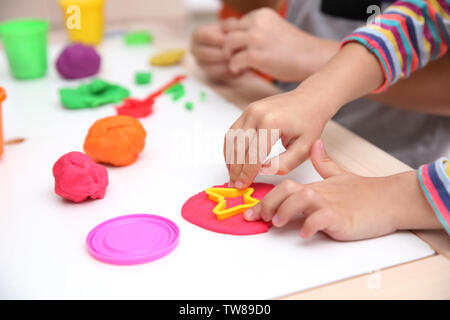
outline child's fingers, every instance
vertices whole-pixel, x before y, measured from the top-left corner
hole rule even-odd
[[[253,129],[256,123],[256,118],[243,116],[238,119],[229,130],[225,136],[224,149],[224,155],[230,177],[230,187],[235,187],[241,189],[248,187],[253,181],[257,175],[261,167],[262,162],[266,159],[273,145],[276,141],[271,137],[270,129],[266,128]]]
[[[243,50],[235,54],[230,58],[229,65],[231,72],[236,73],[237,73],[244,69],[248,67],[249,63],[248,62],[248,50]]]
[[[278,139],[273,139],[271,129],[267,127],[258,127],[255,133],[255,137],[251,140],[246,153],[245,163],[243,165],[240,173],[236,181],[236,187],[240,188],[240,189],[244,188],[249,187],[256,177],[261,169],[263,161],[265,160],[270,153],[273,145]]]
[[[225,56],[229,59],[232,55],[232,54],[239,50],[241,50],[247,47],[248,43],[248,33],[244,31],[233,31],[235,32],[228,33],[225,37],[223,48]]]
[[[300,230],[300,236],[305,239],[312,237],[316,233],[325,229],[332,225],[336,222],[336,218],[331,209],[324,207],[313,213],[309,216],[305,220],[303,225]]]
[[[222,21],[221,25],[223,32],[227,33],[240,30],[243,31],[247,30],[249,26],[248,21],[244,18],[239,19],[232,17]]]
[[[248,221],[254,221],[262,219],[266,221],[270,221],[275,213],[277,209],[280,205],[291,193],[286,192],[283,182],[281,184],[272,189],[259,203],[244,212],[244,218]]]
[[[238,177],[235,181],[235,187],[239,189],[244,189],[248,187],[252,184],[258,173],[260,168],[260,164],[246,164],[242,166],[242,169]]]
[[[200,61],[206,63],[222,62],[226,62],[227,61],[227,57],[225,55],[224,51],[219,47],[210,46],[204,45],[196,45],[192,47],[192,52],[195,57],[196,57],[197,61]]]
[[[272,146],[276,141],[272,142],[270,135],[270,129],[263,127],[257,129],[254,133],[254,138],[249,140],[250,142],[246,151],[245,163],[243,165],[240,173],[236,181],[236,187],[242,189],[250,186],[261,169],[262,163],[267,157],[271,150]]]
[[[247,161],[243,166],[242,164],[241,170],[238,176],[235,180],[235,187],[239,189],[244,189],[250,186],[256,177],[259,171],[261,166],[259,163],[251,164]]]
[[[288,223],[291,219],[300,214],[316,211],[325,206],[325,202],[323,198],[316,192],[312,189],[305,186],[301,186],[300,190],[291,194],[279,207],[276,212],[272,219],[273,225],[277,227],[281,227]]]
[[[273,131],[269,128],[263,127],[258,130],[258,160],[261,165],[260,170],[261,173],[270,174],[275,174],[277,171],[271,171],[271,166],[272,164],[269,159],[267,162],[266,160],[271,152],[274,145],[279,139],[279,130]],[[261,168],[265,168],[265,172],[262,171]]]
[[[282,175],[287,174],[302,163],[308,158],[310,146],[301,136],[292,143],[286,147],[286,151],[279,155],[278,163],[278,167],[277,174]],[[264,174],[264,167],[262,171]],[[272,168],[273,170],[277,168]]]

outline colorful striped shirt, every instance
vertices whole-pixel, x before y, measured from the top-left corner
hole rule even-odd
[[[442,158],[434,162],[421,166],[418,171],[418,176],[422,190],[441,223],[450,236],[450,163],[446,158]]]
[[[395,2],[382,13],[366,25],[357,29],[343,40],[342,46],[349,42],[357,42],[363,45],[376,55],[383,71],[385,80],[383,84],[373,92],[381,92],[400,79],[408,76],[413,72],[445,54],[450,48],[450,0],[404,0]]]

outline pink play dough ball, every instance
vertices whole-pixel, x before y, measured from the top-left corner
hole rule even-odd
[[[69,152],[57,160],[53,167],[53,175],[55,179],[55,191],[57,194],[65,199],[75,202],[81,202],[89,198],[96,199],[102,199],[105,194],[106,188],[108,184],[108,174],[106,168],[101,165],[94,162],[90,157],[83,153],[79,152]]]

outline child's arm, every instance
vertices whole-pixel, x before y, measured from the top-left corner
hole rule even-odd
[[[435,0],[431,1],[419,0],[408,0],[406,1],[397,1],[390,6],[372,23],[358,29],[344,39],[344,44],[350,42],[357,42],[365,46],[377,56],[385,75],[384,85],[378,88],[377,92],[382,91],[395,82],[398,84],[380,95],[371,95],[369,98],[408,110],[444,115],[450,115],[450,93],[448,89],[450,82],[450,53],[448,53],[450,44],[450,0]],[[444,58],[430,65],[430,62],[442,57]],[[398,80],[408,78],[407,81],[398,82]]]
[[[377,178],[368,178],[355,175],[342,169],[331,160],[325,152],[322,143],[319,139],[314,145],[311,152],[311,161],[324,180],[320,182],[307,185],[302,185],[293,181],[287,180],[277,186],[270,192],[256,205],[244,213],[244,217],[251,221],[261,219],[272,222],[275,227],[282,227],[292,219],[304,214],[305,219],[300,230],[300,235],[305,238],[309,238],[319,231],[323,231],[334,239],[343,241],[364,239],[376,237],[391,233],[397,230],[414,229],[438,229],[444,226],[449,233],[450,217],[449,211],[450,205],[450,165],[444,163],[442,159],[436,163],[424,166],[419,171],[419,180],[416,171],[410,171],[392,176]],[[442,175],[438,180],[432,172],[437,167],[437,175]],[[420,186],[428,196],[428,204]],[[431,171],[434,180],[430,180]],[[447,189],[443,188],[443,184],[447,184]],[[445,172],[446,165],[449,172]]]
[[[450,164],[448,160],[444,158],[442,158],[432,163],[421,166],[418,171],[418,174],[421,188],[430,205],[433,209],[440,222],[444,227],[450,236]]]

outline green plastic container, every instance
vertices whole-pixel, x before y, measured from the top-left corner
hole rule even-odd
[[[11,72],[16,79],[30,79],[43,77],[47,69],[47,41],[48,21],[37,19],[21,19],[17,20],[8,21],[0,25],[0,33],[8,59]]]

